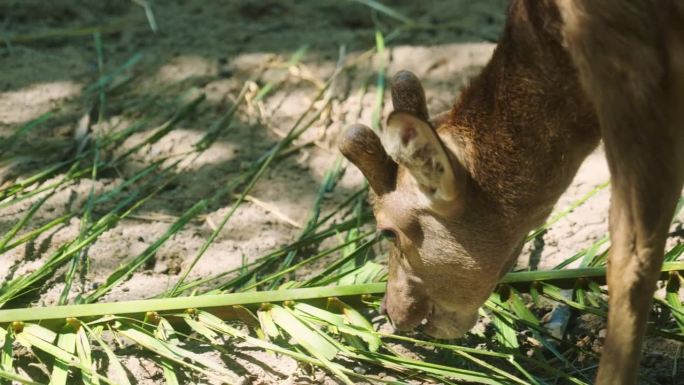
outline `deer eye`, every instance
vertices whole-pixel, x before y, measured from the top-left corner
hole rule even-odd
[[[379,232],[379,237],[386,240],[391,242],[396,243],[397,239],[397,235],[395,231],[391,229],[380,229]]]

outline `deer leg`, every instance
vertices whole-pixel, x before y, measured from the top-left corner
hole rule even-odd
[[[668,29],[668,17],[676,17],[677,11],[663,13],[653,2],[628,3],[620,1],[560,0],[559,4],[564,21],[564,38],[578,70],[580,80],[598,115],[611,175],[610,233],[612,242],[607,269],[609,296],[608,332],[603,349],[596,383],[600,385],[635,385],[648,313],[662,262],[665,242],[673,211],[681,191],[684,160],[678,147],[684,144],[684,119],[681,104],[684,99],[684,62],[677,50],[682,48],[682,36],[676,27],[664,38],[662,33]]]
[[[602,104],[599,112],[608,162],[611,172],[611,192],[610,225],[611,247],[607,269],[607,278],[609,293],[608,331],[600,362],[597,384],[602,385],[614,384],[629,385],[635,383],[641,352],[642,342],[656,284],[663,258],[664,248],[672,215],[682,188],[682,173],[683,159],[676,147],[683,144],[684,120],[672,119],[676,113],[667,112],[668,100],[661,100],[664,108],[655,113],[657,107],[643,104],[622,105],[618,103]]]
[[[613,182],[610,218],[612,244],[608,264],[609,309],[608,322],[608,332],[602,352],[599,371],[596,383],[601,385],[616,384],[627,385],[636,383],[636,376],[639,364],[642,342],[652,298],[663,257],[663,251],[672,212],[675,206],[681,184],[674,181],[668,185],[659,184],[647,185],[650,178],[644,175],[639,175],[641,171],[659,174],[658,168],[649,166],[636,170],[623,160],[625,156],[634,156],[618,148],[607,148],[608,155],[612,160]]]

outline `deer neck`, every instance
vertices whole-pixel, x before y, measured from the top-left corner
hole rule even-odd
[[[472,178],[471,192],[483,206],[482,213],[491,212],[493,218],[510,218],[508,225],[514,223],[518,233],[526,232],[542,223],[563,191],[567,188],[583,160],[598,143],[600,135],[596,116],[579,83],[576,72],[562,43],[560,15],[554,5],[539,0],[521,1],[512,2],[507,24],[491,60],[481,73],[462,94],[452,109],[448,121],[438,129],[440,136],[447,137],[446,143],[458,143],[465,164]]]

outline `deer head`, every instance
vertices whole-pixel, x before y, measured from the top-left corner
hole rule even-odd
[[[449,117],[430,121],[423,89],[417,77],[408,71],[402,71],[393,78],[391,87],[394,110],[378,135],[366,126],[357,124],[347,130],[340,144],[340,151],[363,172],[371,188],[371,199],[379,233],[391,241],[388,286],[382,306],[397,329],[412,329],[426,320],[424,331],[437,338],[455,338],[469,330],[476,322],[478,310],[495,287],[497,281],[520,252],[521,233],[506,231],[507,224],[499,223],[499,209],[482,194],[468,171],[469,158],[464,143],[456,134]]]

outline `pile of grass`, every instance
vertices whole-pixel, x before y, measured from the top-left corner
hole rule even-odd
[[[325,197],[335,189],[347,165],[340,158],[326,174],[312,202],[309,218],[295,242],[280,246],[235,270],[190,280],[192,270],[246,200],[256,184],[276,162],[299,151],[303,144],[296,141],[322,116],[336,96],[332,90],[339,75],[376,56],[383,58],[385,45],[405,29],[422,27],[399,13],[375,1],[359,0],[380,14],[401,24],[389,34],[376,30],[376,46],[350,60],[341,49],[337,69],[320,85],[306,110],[287,131],[286,135],[225,186],[190,205],[158,239],[109,274],[104,283],[73,298],[72,289],[89,264],[88,250],[103,233],[121,225],[121,221],[136,214],[224,134],[245,102],[254,103],[269,97],[282,83],[266,82],[251,97],[247,90],[261,72],[247,82],[228,110],[206,132],[190,152],[154,161],[101,193],[91,188],[82,206],[36,226],[32,217],[57,193],[84,180],[98,180],[100,175],[117,171],[117,167],[144,148],[161,140],[187,119],[206,101],[203,94],[179,96],[177,111],[153,125],[161,117],[144,115],[145,106],[139,106],[141,118],[126,126],[116,126],[103,133],[81,135],[61,159],[46,164],[0,188],[0,209],[14,208],[22,202],[32,201],[19,220],[0,237],[0,255],[25,245],[78,217],[80,225],[78,236],[64,243],[37,269],[3,282],[0,288],[0,382],[67,384],[79,380],[87,384],[130,383],[120,356],[137,353],[161,367],[167,384],[175,384],[197,378],[220,383],[236,383],[241,380],[223,365],[192,350],[206,346],[230,362],[231,352],[226,346],[236,343],[270,351],[322,369],[344,383],[368,382],[402,384],[420,381],[449,384],[463,381],[486,384],[591,384],[591,373],[574,361],[580,356],[596,357],[596,353],[543,326],[541,310],[553,303],[576,314],[590,313],[605,318],[607,309],[605,288],[601,287],[609,244],[607,236],[549,271],[510,272],[485,305],[481,314],[492,326],[459,341],[436,341],[419,334],[397,334],[379,331],[378,303],[385,289],[386,271],[378,261],[384,252],[372,230],[372,217],[366,203],[366,189],[361,189],[340,204],[330,208]],[[129,302],[99,303],[102,298],[142,268],[169,239],[198,217],[233,197],[231,206],[185,267],[170,290],[156,297]],[[100,30],[91,32],[101,76],[83,92],[95,102],[90,124],[103,123],[110,103],[121,103],[132,90],[141,55],[136,54],[110,72],[104,71]],[[649,334],[684,342],[684,309],[678,295],[684,263],[680,261],[684,246],[678,245],[667,252],[662,279],[667,282],[665,298],[656,298],[654,307],[667,321],[650,324]],[[13,134],[0,142],[0,164],[12,164],[31,133],[58,117],[55,110],[16,128]],[[56,274],[64,274],[65,285],[56,307],[29,307],[21,301]],[[371,81],[375,81],[376,98],[372,126],[379,127],[384,99],[386,63],[380,60]],[[546,224],[529,235],[530,242],[600,190],[606,183],[554,216]],[[330,263],[305,279],[293,279],[295,273],[324,259]],[[146,136],[139,144],[115,156],[110,155],[134,134]],[[304,46],[280,65],[296,68],[307,55]],[[401,353],[400,344],[433,359],[417,360]],[[107,368],[92,356],[94,349],[107,356]],[[44,372],[35,379],[28,366],[40,366]],[[154,19],[149,5],[145,5],[152,26]],[[566,267],[579,260],[579,269]],[[121,349],[134,344],[140,350]]]

